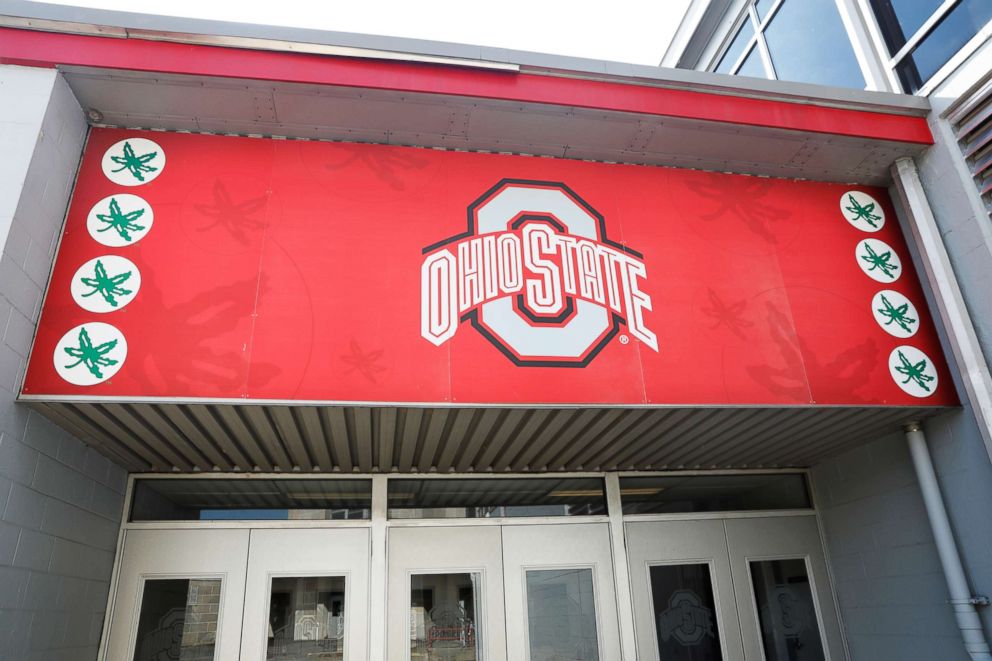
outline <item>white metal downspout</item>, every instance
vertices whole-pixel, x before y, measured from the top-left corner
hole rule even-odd
[[[905,428],[905,433],[945,577],[949,589],[953,610],[967,651],[973,660],[991,660],[992,656],[976,607],[988,604],[988,598],[972,596],[960,556],[955,542],[926,441],[924,433],[919,423],[910,423]]]

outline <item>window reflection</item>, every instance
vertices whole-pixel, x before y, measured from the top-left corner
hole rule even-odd
[[[526,570],[527,609],[530,661],[557,661],[561,659],[572,661],[600,661],[592,570],[587,568],[578,569]]]
[[[411,576],[410,611],[410,661],[479,661],[483,659],[482,648],[482,633],[477,622],[480,573],[452,573],[448,574],[418,574]]]
[[[787,559],[750,562],[751,578],[760,621],[762,643],[767,661],[825,661],[824,653],[806,565],[804,559]]]
[[[660,658],[666,661],[722,661],[722,651],[716,619],[716,611],[709,565],[703,564],[654,566],[650,568],[650,580],[657,639]]]
[[[896,67],[901,82],[907,92],[915,92],[977,34],[992,18],[992,0],[961,0],[963,1],[950,11]]]
[[[865,88],[865,81],[846,30],[842,22],[834,0],[785,0],[763,32],[771,56],[777,79],[846,87]]]
[[[221,597],[221,579],[155,579],[145,581],[140,608],[133,661],[158,661],[162,659],[177,661],[208,661],[214,659],[217,628]]]
[[[315,658],[334,660],[343,658],[345,631],[345,577],[278,577],[272,579],[270,601],[266,659],[276,661],[308,661]]]

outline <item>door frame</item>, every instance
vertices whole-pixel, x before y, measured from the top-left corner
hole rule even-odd
[[[371,661],[386,661],[384,636],[375,636],[376,629],[386,630],[387,578],[386,538],[388,529],[395,527],[490,525],[549,525],[600,522],[609,523],[613,545],[614,580],[623,657],[625,661],[634,661],[636,657],[631,584],[623,523],[630,521],[653,521],[804,516],[815,517],[828,580],[828,588],[840,629],[843,650],[849,659],[848,642],[834,585],[834,578],[820,513],[816,506],[819,502],[809,469],[770,468],[766,469],[745,469],[658,471],[592,471],[510,474],[470,473],[433,474],[329,473],[302,474],[270,472],[264,473],[132,473],[128,475],[97,659],[106,659],[109,630],[115,608],[122,607],[117,598],[124,538],[128,530],[154,529],[173,530],[205,528],[371,528],[371,558],[369,569],[369,648]],[[371,518],[364,520],[237,521],[188,521],[128,522],[135,482],[140,479],[350,479],[369,479],[373,485]],[[608,511],[605,515],[574,517],[537,517],[529,518],[388,520],[386,507],[387,485],[389,479],[435,479],[468,478],[474,479],[541,478],[551,475],[558,478],[601,478],[605,481]],[[744,475],[748,474],[799,474],[804,476],[813,508],[798,510],[763,510],[759,511],[621,515],[620,507],[619,479],[623,477]]]

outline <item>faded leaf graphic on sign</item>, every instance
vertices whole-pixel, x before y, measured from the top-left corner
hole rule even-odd
[[[725,175],[711,175],[704,181],[691,180],[687,183],[688,187],[703,197],[716,203],[717,207],[714,211],[698,214],[703,221],[711,221],[728,217],[738,219],[751,231],[768,243],[775,244],[779,241],[770,226],[775,223],[788,219],[791,215],[789,211],[773,206],[762,201],[774,188],[773,182],[754,178],[741,185],[728,186],[729,180]]]
[[[412,150],[380,149],[370,149],[362,145],[354,147],[342,145],[341,149],[351,151],[351,155],[342,162],[324,165],[329,170],[339,170],[356,163],[363,163],[382,181],[395,190],[400,191],[405,190],[405,184],[397,173],[408,170],[422,169],[429,164],[428,160],[417,157]]]
[[[780,367],[764,364],[748,366],[746,370],[753,379],[773,393],[788,396],[796,400],[807,401],[811,399],[810,388],[813,384],[807,384],[807,375],[829,375],[829,388],[844,392],[851,401],[864,401],[855,391],[867,383],[871,372],[877,362],[878,351],[875,341],[869,338],[860,344],[845,349],[830,361],[825,363],[815,354],[801,337],[795,339],[791,338],[792,326],[787,317],[772,304],[767,303],[769,329],[785,365]]]
[[[220,180],[215,180],[212,190],[212,204],[194,204],[193,208],[199,213],[212,219],[211,223],[199,228],[199,231],[207,231],[216,227],[222,228],[243,245],[251,240],[247,233],[265,229],[268,225],[254,215],[264,209],[269,199],[268,193],[261,196],[238,202],[233,200],[226,187]]]
[[[744,330],[753,326],[752,322],[742,317],[746,306],[746,301],[742,300],[727,304],[711,289],[708,289],[709,307],[704,306],[700,309],[706,316],[711,317],[714,321],[710,328],[712,330],[724,327],[740,338],[745,339]]]
[[[383,353],[383,349],[373,350],[367,352],[363,350],[356,340],[352,339],[350,343],[350,353],[345,355],[341,356],[341,360],[348,366],[346,373],[360,372],[365,378],[374,383],[377,382],[376,375],[388,369],[380,364]]]

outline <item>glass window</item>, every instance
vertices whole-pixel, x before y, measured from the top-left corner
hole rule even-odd
[[[766,72],[757,45],[755,45],[744,61],[739,69],[736,73],[736,75],[760,78],[767,78]]]
[[[388,516],[393,519],[414,518],[475,518],[596,515],[606,513],[604,482],[600,478],[562,479],[508,479],[391,479],[388,484]]]
[[[226,520],[369,519],[371,510],[371,480],[209,479],[142,479],[135,482],[130,521]]]
[[[328,659],[342,659],[344,647],[345,623],[345,577],[278,577],[272,579],[271,585],[266,659],[282,661],[304,661],[315,658]]]
[[[221,596],[221,579],[151,579],[145,581],[141,602],[133,661],[156,661],[163,659],[182,661],[206,661],[214,659],[217,627]]]
[[[417,661],[478,661],[483,659],[482,649],[482,633],[476,621],[476,613],[481,611],[478,607],[480,573],[458,573],[454,574],[418,574],[411,576],[410,645],[410,659]]]
[[[740,28],[734,39],[724,54],[720,62],[715,70],[720,73],[731,73],[734,66],[751,39],[754,35],[754,29],[749,19],[746,19]]]
[[[764,20],[768,15],[769,10],[774,6],[776,0],[757,0],[755,3],[755,7],[759,20]]]
[[[897,64],[896,70],[906,92],[915,92],[964,46],[992,19],[992,0],[963,0],[946,15],[909,54]]]
[[[803,474],[751,474],[715,476],[695,475],[688,476],[624,477],[620,480],[622,510],[624,514],[704,512],[794,509],[807,509],[812,506]]]
[[[722,655],[709,564],[685,564],[652,566],[650,570],[650,580],[657,639],[660,658],[666,661],[721,661]]]
[[[824,661],[825,657],[805,561],[801,559],[750,561],[751,579],[758,611],[762,642],[767,661]]]
[[[943,0],[871,0],[872,7],[891,55],[895,55],[929,18],[943,2]]]
[[[526,570],[527,610],[530,661],[556,661],[560,659],[579,661],[599,661],[599,651],[592,569],[587,568],[576,569]]]
[[[785,0],[763,32],[771,56],[777,79],[856,88],[865,88],[865,81],[848,36],[840,17],[834,0]]]

